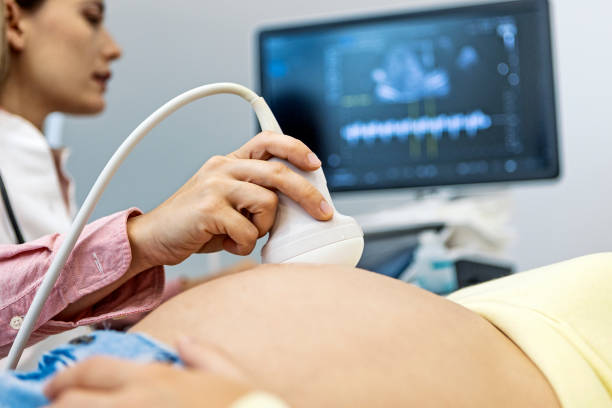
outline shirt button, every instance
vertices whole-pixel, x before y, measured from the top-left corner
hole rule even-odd
[[[19,330],[21,328],[23,321],[23,317],[19,316],[15,316],[11,319],[10,323],[10,327],[15,330]]]

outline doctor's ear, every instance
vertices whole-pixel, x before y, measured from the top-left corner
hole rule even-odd
[[[5,0],[5,21],[6,37],[10,52],[11,51],[19,52],[22,51],[25,45],[24,31],[23,28],[24,24],[23,17],[23,11],[14,0]]]

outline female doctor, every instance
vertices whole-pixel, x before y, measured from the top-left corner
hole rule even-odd
[[[7,33],[2,45],[9,61],[0,73],[0,202],[0,244],[22,243],[48,234],[67,231],[76,211],[73,182],[64,167],[69,152],[64,148],[52,149],[42,134],[44,121],[51,111],[90,115],[100,113],[105,107],[104,93],[111,76],[110,64],[121,56],[121,50],[103,27],[104,3],[99,1],[72,2],[35,0],[6,0]],[[166,285],[164,299],[168,298],[180,291],[185,282],[175,281]]]
[[[0,245],[0,356],[6,354],[40,282],[69,225],[75,208],[71,181],[64,169],[65,151],[50,149],[41,131],[45,118],[54,111],[76,114],[99,113],[105,107],[104,94],[111,76],[110,65],[122,52],[104,27],[104,2],[99,0],[6,0],[2,43],[6,47],[1,56],[0,70],[3,74],[0,90],[0,169],[4,202],[0,204],[0,243],[14,245]],[[302,177],[280,164],[264,161],[273,156],[287,159],[302,170],[315,170],[321,163],[305,145],[293,138],[263,132],[231,155],[211,159],[176,193],[152,212],[144,215],[136,209],[127,210],[94,222],[86,228],[61,275],[36,327],[31,341],[72,328],[150,310],[160,302],[164,285],[163,266],[179,263],[195,252],[227,251],[242,255],[251,253],[257,239],[267,233],[274,221],[277,197],[273,190],[282,191],[300,204],[316,219],[331,219],[332,211],[319,192]]]
[[[97,66],[86,68],[93,69],[91,81],[84,81],[86,58],[76,55],[71,59],[61,58],[70,48],[74,49],[74,43],[54,42],[57,38],[49,34],[60,32],[60,26],[55,24],[44,26],[35,19],[26,17],[40,7],[40,1],[8,0],[6,6],[8,24],[6,33],[10,65],[5,65],[0,93],[0,135],[2,146],[0,153],[0,169],[3,187],[0,227],[0,243],[21,243],[55,232],[65,232],[69,227],[76,208],[72,182],[64,168],[67,151],[63,149],[51,149],[41,132],[45,118],[52,111],[81,114],[99,113],[104,107],[103,88],[110,75],[108,64],[121,56],[121,51],[109,36]],[[86,11],[89,19],[94,19],[95,9]],[[61,28],[65,34],[69,34],[71,25]],[[36,29],[40,34],[33,37],[31,29]]]

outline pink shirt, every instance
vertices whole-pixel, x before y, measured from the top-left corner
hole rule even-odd
[[[127,235],[126,222],[129,217],[140,214],[139,209],[130,209],[98,220],[86,226],[66,264],[43,310],[28,344],[33,344],[51,335],[83,325],[95,324],[105,320],[149,311],[161,302],[164,289],[164,269],[160,266],[145,271],[131,279],[108,296],[72,321],[51,320],[70,304],[83,297],[113,283],[126,273],[131,263],[131,250]],[[54,234],[20,245],[0,245],[0,357],[7,355],[11,344],[17,333],[22,319],[32,301],[46,271],[63,240],[61,234]]]

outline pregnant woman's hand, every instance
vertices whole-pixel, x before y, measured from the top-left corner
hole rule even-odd
[[[178,368],[163,364],[142,364],[105,357],[95,357],[63,371],[46,385],[45,394],[52,402],[51,408],[114,407],[154,408],[159,407],[194,408],[198,407],[225,408],[257,389],[254,382],[240,366],[214,347],[185,338],[177,343],[177,351],[186,368]],[[265,396],[265,406],[272,408],[287,408],[286,404],[272,396]]]

